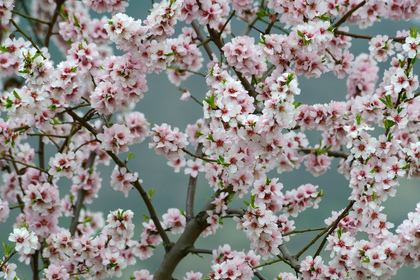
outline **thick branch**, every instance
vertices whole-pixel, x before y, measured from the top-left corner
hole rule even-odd
[[[215,209],[215,205],[211,203],[215,200],[222,191],[230,194],[234,193],[232,185],[223,190],[220,190],[214,194],[211,198],[207,200],[205,204],[199,213],[192,219],[188,221],[183,233],[178,240],[174,245],[169,251],[167,251],[161,264],[155,273],[154,280],[165,280],[172,279],[172,275],[179,263],[190,251],[194,246],[195,241],[197,240],[200,235],[209,225],[206,220],[208,217],[206,211]]]
[[[210,60],[214,59],[213,58],[213,52],[208,43],[208,41],[202,32],[200,26],[196,21],[192,21],[192,23],[191,24],[195,32],[197,33],[198,39],[201,43],[203,43],[204,48],[209,57]]]
[[[193,219],[194,215],[194,201],[195,193],[197,182],[197,175],[196,177],[190,176],[189,181],[187,193],[186,206],[186,217],[187,221]],[[204,156],[202,150],[203,146],[200,142],[196,150],[196,156],[200,157]]]

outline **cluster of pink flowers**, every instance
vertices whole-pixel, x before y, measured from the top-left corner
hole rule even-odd
[[[154,148],[157,154],[165,155],[167,159],[171,160],[175,160],[181,158],[185,156],[185,152],[183,150],[188,144],[187,135],[179,131],[177,127],[172,130],[170,125],[166,124],[159,126],[155,124],[150,136],[151,138],[151,143],[149,143],[149,148]]]
[[[148,28],[150,33],[155,37],[161,41],[167,37],[173,35],[175,31],[174,26],[176,23],[181,11],[182,0],[164,0],[159,3],[154,3],[152,11],[144,22]]]
[[[92,8],[95,11],[99,13],[106,12],[113,13],[124,12],[126,8],[127,6],[128,8],[128,2],[123,0],[109,0],[105,1],[91,0],[83,0],[84,5],[88,8]]]
[[[179,209],[173,208],[169,208],[167,213],[162,215],[163,221],[163,223],[166,229],[170,229],[171,232],[175,234],[179,234],[183,232],[186,224],[186,219]]]
[[[138,175],[137,171],[135,174],[126,171],[128,170],[124,167],[120,169],[122,170],[118,170],[118,166],[116,166],[113,171],[111,175],[111,179],[110,183],[114,190],[123,192],[126,198],[127,196],[128,198],[128,192],[133,188],[132,183],[138,180]],[[140,178],[139,182],[141,183],[142,181]]]
[[[20,228],[15,228],[9,237],[9,241],[16,243],[15,248],[16,251],[21,252],[24,254],[28,254],[32,253],[36,250],[40,248],[39,247],[38,239],[34,232],[30,232],[24,227]]]
[[[244,75],[248,77],[253,75],[257,77],[261,77],[263,72],[264,73],[267,69],[266,65],[263,61],[264,57],[262,57],[260,52],[258,48],[254,44],[254,39],[246,36],[237,36],[230,42],[224,45],[222,49],[226,58],[227,62],[232,66],[238,71]]]
[[[113,16],[108,22],[105,26],[107,32],[110,40],[117,43],[119,48],[125,51],[127,51],[133,48],[141,45],[143,39],[145,39],[147,34],[147,27],[141,25],[141,20],[136,21],[131,17],[130,17],[125,14],[120,14],[120,13]]]
[[[128,129],[125,125],[115,124],[109,128],[105,128],[103,133],[98,134],[97,137],[102,143],[102,147],[104,150],[111,151],[117,154],[128,151],[128,146],[133,144],[134,140],[129,128]]]
[[[254,275],[253,269],[252,268],[260,264],[260,256],[256,255],[251,249],[246,255],[244,252],[239,252],[231,249],[229,245],[225,244],[224,246],[219,246],[218,250],[213,250],[213,260],[212,271],[209,275],[210,279],[229,279],[233,280],[238,279],[251,280]]]

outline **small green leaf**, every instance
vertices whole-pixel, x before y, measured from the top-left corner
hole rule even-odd
[[[204,101],[209,104],[212,109],[216,109],[217,107],[215,103],[215,95],[213,94],[212,93],[211,97],[207,98],[204,98]]]
[[[134,155],[131,151],[128,156],[126,161],[128,162],[130,160],[136,157]]]
[[[360,125],[361,123],[361,115],[357,114],[356,117],[357,125]]]
[[[6,99],[6,104],[2,105],[7,109],[8,109],[12,107],[14,103],[8,96]]]
[[[390,129],[395,123],[394,121],[390,120],[385,120],[384,123],[384,125],[386,129]]]
[[[303,102],[298,102],[294,101],[293,103],[295,107],[296,110],[302,103]]]
[[[149,198],[152,199],[152,197],[155,191],[154,187],[153,190],[152,188],[149,192]]]
[[[255,208],[255,202],[256,194],[255,194],[251,196],[251,207],[254,208]]]
[[[73,18],[75,22],[75,26],[79,28],[80,28],[80,25],[78,20],[76,16],[74,15],[73,14]]]
[[[9,52],[9,49],[7,47],[1,46],[0,45],[0,50],[2,53]]]

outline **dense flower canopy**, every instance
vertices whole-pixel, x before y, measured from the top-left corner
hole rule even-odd
[[[29,10],[24,1],[5,0],[0,6],[0,76],[2,80],[0,96],[0,167],[3,171],[0,189],[0,222],[7,221],[11,210],[20,211],[8,240],[16,247],[5,246],[5,255],[0,261],[0,278],[13,279],[20,274],[11,257],[19,253],[19,261],[31,265],[35,280],[40,275],[47,279],[95,279],[120,277],[127,266],[152,257],[157,246],[165,247],[165,257],[156,271],[136,270],[131,279],[170,279],[179,262],[188,254],[211,254],[213,259],[207,272],[188,271],[183,279],[264,279],[264,267],[283,260],[295,273],[279,271],[276,279],[390,279],[404,265],[420,266],[420,202],[400,225],[388,222],[384,202],[396,195],[400,178],[417,178],[420,171],[420,96],[416,62],[420,55],[420,35],[417,28],[409,26],[396,34],[361,35],[349,32],[352,24],[364,29],[383,19],[408,20],[420,19],[420,2],[416,0],[298,0],[290,1],[268,0],[155,0],[146,19],[135,19],[124,13],[131,3],[121,0],[82,0],[32,1]],[[348,180],[349,201],[341,210],[332,212],[321,228],[306,231],[321,231],[303,250],[293,255],[288,243],[295,235],[305,231],[295,228],[295,217],[322,206],[322,187],[308,183],[286,190],[276,172],[283,175],[304,165],[313,176],[320,176],[330,169],[334,158],[341,159],[337,170]],[[186,88],[180,88],[182,101],[196,101],[203,109],[202,117],[191,122],[184,131],[167,123],[151,125],[143,113],[135,109],[149,89],[148,76],[165,74],[176,88],[195,75],[206,77],[202,96],[196,98]],[[136,167],[128,167],[134,155],[133,144],[145,142],[158,155],[164,155],[173,170],[190,176],[185,210],[152,203],[153,188],[147,193]],[[135,233],[134,212],[128,209],[118,209],[109,213],[105,220],[101,212],[92,212],[84,207],[94,202],[104,181],[127,197],[138,192],[149,213],[144,218],[142,234]],[[294,100],[301,92],[298,79],[316,79],[330,72],[339,79],[346,78],[347,91],[345,101],[308,105]],[[227,244],[211,250],[194,248],[197,238],[215,235],[227,220],[234,223],[249,239],[249,250],[236,251]],[[214,193],[198,212],[194,212],[194,193],[201,173]],[[356,55],[349,51],[354,37],[369,40],[367,52]],[[34,21],[33,30],[42,40],[33,40],[20,26],[19,17]],[[245,28],[241,36],[233,33],[231,23],[235,16],[241,20]],[[311,146],[306,133],[313,130],[322,132],[319,144]],[[50,41],[64,56],[63,61],[52,61]],[[115,165],[111,174],[100,174],[100,165]],[[246,208],[230,207],[234,199],[244,200]],[[70,228],[58,222],[61,216],[71,217]],[[39,148],[32,147],[26,139],[39,137]],[[72,183],[67,189],[59,184],[64,176]],[[111,13],[99,18],[92,18],[90,9],[98,13]],[[386,63],[388,67],[380,77],[379,63]],[[305,253],[310,246],[317,247],[314,256]],[[329,251],[329,258],[319,256],[322,249]],[[21,14],[23,5],[32,15]],[[256,21],[265,24],[263,29],[255,27]],[[180,237],[172,242],[168,232]],[[258,36],[249,35],[254,27]],[[126,159],[119,159],[126,152],[130,152]],[[112,46],[123,54],[115,55]],[[321,245],[313,245],[322,236]]]

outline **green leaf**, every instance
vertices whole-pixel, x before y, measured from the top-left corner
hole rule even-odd
[[[48,106],[47,108],[53,110],[54,112],[57,108],[56,105],[53,104],[53,105]]]
[[[302,103],[303,102],[298,102],[294,101],[293,104],[295,107],[296,110]]]
[[[361,115],[357,114],[356,117],[357,125],[360,125],[361,123]]]
[[[337,231],[338,240],[339,239],[341,239],[342,231],[342,227],[339,227]]]
[[[247,201],[243,201],[249,208],[250,204],[248,201]]]
[[[150,217],[146,215],[143,215],[143,219],[148,220],[150,220]]]
[[[6,104],[2,105],[7,109],[8,109],[12,107],[14,103],[8,96],[6,99]]]
[[[207,98],[204,98],[204,101],[209,104],[212,109],[216,109],[217,107],[215,103],[215,95],[213,94],[212,93],[211,97]]]
[[[127,160],[127,162],[133,158],[135,158],[135,156],[134,155],[131,151],[128,156],[126,162]]]
[[[251,196],[251,207],[254,208],[255,208],[255,202],[256,194],[255,194]]]
[[[410,27],[410,36],[414,38],[417,38],[418,28],[414,27],[412,30]]]
[[[214,142],[215,142],[215,141],[212,134],[208,134],[208,137],[207,135],[206,139],[211,141]]]
[[[61,123],[55,118],[51,119],[54,121],[52,122],[53,123],[49,122],[54,125],[58,125]]]
[[[2,53],[9,52],[9,49],[7,47],[1,46],[0,45],[0,50]]]
[[[379,98],[380,101],[387,107],[391,108],[391,107],[387,102],[387,101],[382,98]]]
[[[73,18],[75,22],[75,26],[79,28],[80,28],[80,25],[78,20],[76,16],[74,15],[73,14]]]
[[[196,132],[194,136],[194,138],[198,138],[203,135],[204,135],[204,134],[197,130],[196,131]]]
[[[87,217],[83,222],[83,224],[85,224],[93,221],[93,218],[91,217]]]
[[[384,125],[386,129],[390,129],[395,123],[394,121],[390,120],[385,120],[384,123]]]
[[[292,74],[289,74],[287,78],[286,85],[289,85],[290,83],[294,78],[294,73],[290,73]]]
[[[270,15],[269,10],[270,9],[265,9],[267,10],[261,10],[256,13],[257,16],[260,17],[265,17]]]
[[[152,188],[149,192],[149,198],[152,199],[152,197],[155,191],[154,187],[153,190]]]
[[[329,17],[328,18],[327,13],[322,14],[324,15],[318,16],[318,18],[322,20],[327,21],[331,20],[331,17]]]
[[[263,40],[258,41],[258,43],[265,44],[266,44],[265,38],[264,34],[261,34],[261,39]]]

